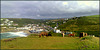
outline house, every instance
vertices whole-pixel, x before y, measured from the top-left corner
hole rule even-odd
[[[69,18],[65,19],[65,20],[69,20],[67,19]]]
[[[1,27],[4,28],[8,28],[6,27]]]
[[[61,31],[60,30],[56,30],[56,33],[61,33]]]
[[[9,21],[7,18],[6,21]]]
[[[17,28],[15,27],[8,27],[11,28]]]
[[[65,21],[62,23],[67,23]]]
[[[47,21],[46,23],[48,23]]]
[[[9,21],[12,23],[13,23],[13,21]]]
[[[43,31],[43,29],[38,29],[35,31],[39,32]]]
[[[3,20],[2,18],[1,20]]]
[[[39,33],[43,31],[43,29],[33,29],[35,30],[31,30],[28,32],[35,33]]]
[[[25,30],[30,30],[30,27],[19,27],[16,29],[21,29],[22,30],[27,29]]]
[[[14,26],[18,26],[18,24],[13,24]]]
[[[0,24],[2,26],[5,24]]]
[[[6,25],[10,26],[12,24],[9,23]]]
[[[57,29],[57,27],[54,27],[54,29]]]
[[[57,33],[61,33],[61,31],[57,29],[54,29],[54,32]]]

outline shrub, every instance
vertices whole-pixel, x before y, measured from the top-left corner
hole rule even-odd
[[[89,36],[85,36],[87,37],[82,37],[81,40],[89,39],[88,40],[92,39],[93,38]]]
[[[62,37],[62,34],[60,33],[55,33],[51,31],[52,32],[47,33],[50,34],[52,35],[50,36],[57,36]]]

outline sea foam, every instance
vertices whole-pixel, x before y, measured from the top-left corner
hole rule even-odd
[[[22,37],[27,37],[28,36],[27,33],[25,33],[22,31],[18,32],[12,32],[0,33],[1,35],[1,39],[9,38]]]

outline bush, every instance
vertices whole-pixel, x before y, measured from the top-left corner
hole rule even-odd
[[[82,37],[81,40],[83,40],[88,39],[88,40],[92,39],[92,37],[86,36],[87,37]]]
[[[50,34],[52,35],[50,36],[57,36],[62,37],[62,34],[60,33],[55,33],[51,31],[52,32],[47,33]]]

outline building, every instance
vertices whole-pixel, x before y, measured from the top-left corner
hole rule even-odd
[[[61,31],[57,29],[53,31],[56,33],[61,33]]]
[[[5,24],[0,24],[2,26]]]

